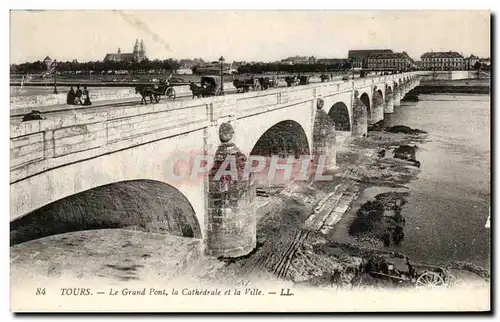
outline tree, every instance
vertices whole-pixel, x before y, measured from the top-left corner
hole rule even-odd
[[[473,65],[475,66],[473,66],[476,71],[477,69],[477,77],[479,80],[480,75],[480,71],[481,67],[482,64],[478,61]]]

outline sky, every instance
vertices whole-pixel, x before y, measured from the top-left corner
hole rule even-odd
[[[122,52],[131,52],[136,39],[143,39],[146,47],[146,53],[149,59],[188,58],[200,57],[206,60],[217,60],[221,55],[228,61],[274,61],[297,55],[321,58],[346,58],[349,49],[389,48],[396,52],[405,51],[417,61],[421,54],[428,51],[456,51],[465,55],[475,54],[481,57],[490,57],[490,11],[351,11],[327,10],[305,11],[176,11],[159,10],[141,11],[104,10],[94,11],[10,11],[10,63],[42,60],[47,56],[62,61],[76,59],[81,62],[92,60],[102,60],[106,53],[115,53],[120,47]]]

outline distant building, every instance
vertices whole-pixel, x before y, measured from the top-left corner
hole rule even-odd
[[[236,69],[240,67],[241,66],[245,65],[248,63],[245,61],[233,61],[232,66],[232,67]]]
[[[381,71],[390,70],[397,70],[401,71],[410,70],[416,68],[416,65],[413,59],[405,52],[399,53],[392,53],[379,53],[371,54],[367,59],[367,68],[373,70]]]
[[[421,55],[422,67],[423,70],[462,70],[466,67],[464,65],[464,60],[463,56],[459,53],[455,51],[451,51],[445,52],[427,52]]]
[[[204,64],[196,68],[196,73],[201,74],[206,74],[219,75],[221,70],[221,66],[220,62],[216,61]],[[233,70],[232,64],[230,63],[224,63],[223,66],[223,73],[226,74],[231,74]]]
[[[111,61],[122,62],[122,61],[129,62],[141,62],[146,59],[147,59],[145,45],[142,39],[139,46],[139,40],[137,39],[134,46],[132,53],[122,53],[119,47],[117,53],[110,53],[106,54],[103,60],[105,62]]]
[[[490,58],[478,58],[480,57],[474,55],[470,55],[469,57],[464,58],[464,68],[467,70],[473,70],[476,68],[474,67],[478,62],[481,63],[482,68],[486,68],[490,67],[491,63]]]
[[[348,55],[348,59],[352,62],[354,69],[368,68],[368,57],[372,55],[393,53],[394,52],[390,49],[370,49],[366,50],[349,50]]]
[[[479,57],[472,54],[468,57],[464,58],[464,68],[467,70],[474,69],[474,65],[479,61]]]
[[[340,64],[349,62],[349,60],[345,58],[321,58],[316,60],[316,63],[321,64]]]
[[[282,62],[280,63],[293,65],[296,64],[307,64],[314,63],[316,62],[316,58],[313,56],[292,56],[294,57],[289,57],[280,61]]]
[[[176,73],[180,75],[182,74],[183,75],[188,75],[192,74],[192,69],[190,68],[181,68],[177,69]]]
[[[43,60],[43,62],[46,66],[46,67],[48,71],[51,67],[51,65],[53,61],[49,56],[45,56],[47,57]]]
[[[489,67],[491,64],[491,62],[490,58],[480,58],[479,60],[481,63],[482,64]]]

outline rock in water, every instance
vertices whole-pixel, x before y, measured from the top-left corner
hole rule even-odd
[[[417,95],[413,94],[407,94],[402,100],[402,101],[413,102],[417,102],[419,101],[419,97]]]
[[[383,131],[385,127],[384,123],[384,119],[373,124],[368,125],[368,131]]]
[[[396,125],[386,129],[387,132],[396,133],[403,133],[408,134],[412,133],[413,129],[407,126],[403,125]]]
[[[407,126],[403,125],[396,125],[386,129],[387,132],[394,133],[414,134],[424,133],[428,133],[427,132],[417,129],[413,129]]]
[[[401,146],[394,150],[394,158],[397,158],[405,160],[415,160],[416,152],[416,146],[413,147],[408,145],[401,145]]]

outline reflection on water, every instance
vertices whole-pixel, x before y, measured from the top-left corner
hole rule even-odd
[[[491,198],[490,193],[490,100],[488,95],[421,95],[419,103],[402,103],[400,108],[396,108],[394,114],[388,116],[387,121],[389,125],[403,124],[429,132],[429,141],[418,145],[417,158],[422,164],[420,178],[410,184],[412,194],[404,208],[407,225],[404,244],[398,249],[416,259],[438,261],[462,260],[471,262],[485,267],[489,266],[490,243],[489,230],[484,226],[488,218]]]

